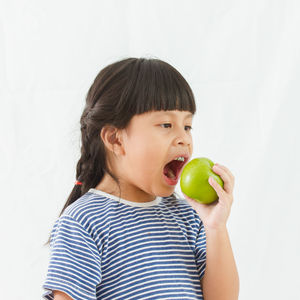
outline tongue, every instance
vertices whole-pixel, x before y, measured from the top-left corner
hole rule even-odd
[[[172,169],[168,168],[167,172],[167,176],[172,179],[175,179],[176,177],[173,172]]]
[[[174,166],[172,165],[173,161],[169,163],[165,166],[164,170],[164,174],[168,177],[172,179],[175,179],[176,177],[176,176],[173,169],[174,169]]]

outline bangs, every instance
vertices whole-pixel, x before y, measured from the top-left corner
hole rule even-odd
[[[127,100],[132,114],[140,114],[151,111],[171,110],[188,111],[195,115],[196,109],[194,95],[189,85],[180,73],[173,67],[167,63],[158,59],[139,59],[133,67],[134,70],[131,70],[130,75],[136,74],[136,77],[131,82],[135,81],[134,87],[130,96]]]

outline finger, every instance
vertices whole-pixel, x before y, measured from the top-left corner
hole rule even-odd
[[[234,176],[230,170],[225,166],[218,163],[215,164],[215,165],[226,171],[229,175],[230,177],[234,179]]]
[[[217,163],[215,165],[221,168],[222,169],[230,176],[232,184],[232,189],[233,189],[235,181],[235,178],[231,171],[226,167]]]
[[[222,187],[221,187],[219,183],[217,183],[213,177],[209,177],[208,181],[211,186],[213,187],[217,194],[219,198],[221,198],[225,196],[225,192]]]
[[[232,193],[233,188],[233,184],[231,176],[230,178],[227,172],[226,174],[226,171],[218,166],[214,165],[212,169],[213,169],[213,172],[220,176],[222,179],[224,183],[224,190],[228,193]]]

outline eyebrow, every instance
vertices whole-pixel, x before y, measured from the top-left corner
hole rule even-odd
[[[175,115],[175,112],[167,111],[161,111],[158,113],[162,114],[171,115]],[[192,117],[195,115],[192,113],[188,113],[185,117],[185,118]]]

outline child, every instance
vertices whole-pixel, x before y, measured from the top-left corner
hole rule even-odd
[[[43,299],[179,299],[232,300],[238,298],[238,277],[226,228],[226,224],[233,198],[232,194],[234,177],[225,166],[213,170],[224,180],[224,190],[216,182],[211,183],[219,197],[218,202],[210,205],[202,205],[187,197],[181,199],[173,192],[183,167],[191,157],[193,150],[191,127],[196,108],[193,93],[187,82],[175,68],[160,59],[128,58],[106,66],[97,76],[87,94],[86,105],[80,120],[82,141],[81,154],[76,171],[77,180],[71,193],[53,227],[50,237],[51,256],[46,279],[43,285]],[[177,158],[171,169],[166,165]]]

